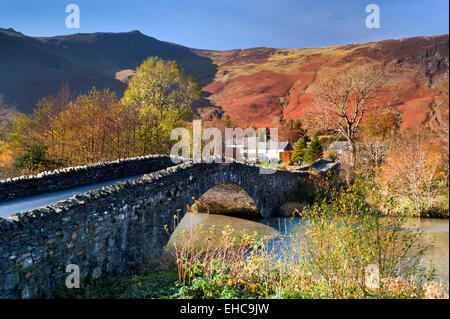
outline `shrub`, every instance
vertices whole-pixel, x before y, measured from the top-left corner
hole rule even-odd
[[[380,218],[375,209],[366,203],[364,197],[364,188],[358,185],[348,187],[332,188],[321,193],[315,204],[304,208],[306,224],[286,238],[281,238],[276,246],[264,240],[258,240],[255,234],[240,239],[233,238],[231,229],[227,226],[223,231],[219,247],[212,249],[208,243],[202,253],[188,253],[192,236],[201,236],[206,243],[211,242],[208,231],[187,233],[180,244],[186,248],[175,250],[174,254],[178,262],[179,281],[180,289],[175,296],[179,298],[374,298],[421,298],[425,296],[422,287],[425,283],[431,286],[432,273],[419,264],[426,249],[417,243],[422,234],[418,231],[402,231],[403,218]],[[375,265],[379,271],[379,287],[369,286],[366,281],[367,269]],[[445,290],[436,289],[436,293],[428,293],[440,297],[445,296]]]
[[[317,137],[321,145],[325,148],[327,148],[335,139],[336,138],[332,135],[322,135]]]
[[[266,238],[259,238],[257,233],[248,234],[243,230],[237,237],[228,225],[217,235],[214,227],[206,229],[201,226],[190,231],[184,230],[169,252],[175,261],[175,273],[166,265],[167,272],[142,274],[121,280],[112,279],[107,282],[91,283],[79,293],[83,296],[124,297],[188,298],[448,298],[448,288],[436,284],[432,281],[434,273],[432,268],[428,272],[420,262],[427,248],[419,244],[422,233],[418,231],[406,231],[402,229],[404,218],[381,218],[375,208],[365,201],[367,190],[364,184],[355,183],[351,185],[326,187],[318,193],[314,204],[303,207],[303,222],[297,230],[273,242]],[[368,269],[374,269],[377,275],[370,285],[367,281]]]
[[[176,273],[170,270],[157,268],[153,268],[139,274],[124,276],[118,276],[101,279],[86,279],[81,281],[79,289],[69,289],[64,286],[58,287],[52,295],[56,298],[96,298],[162,298],[168,298],[173,295],[178,291],[176,284]]]
[[[46,155],[48,148],[45,146],[38,143],[33,143],[30,147],[26,149],[25,153],[18,157],[15,161],[15,166],[26,171],[33,171],[41,167],[45,167],[47,163]]]

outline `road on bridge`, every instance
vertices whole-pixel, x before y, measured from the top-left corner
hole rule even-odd
[[[59,191],[57,191],[21,198],[11,200],[3,202],[0,202],[0,217],[7,218],[12,214],[25,211],[29,211],[57,203],[59,201],[65,200],[75,195],[94,190],[120,182],[141,178],[144,174],[138,175],[91,184],[67,189]]]

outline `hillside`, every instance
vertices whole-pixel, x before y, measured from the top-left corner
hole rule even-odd
[[[275,125],[279,122],[304,116],[311,105],[311,100],[316,89],[317,81],[327,75],[337,74],[342,70],[364,64],[373,64],[385,69],[389,79],[383,90],[388,94],[402,87],[402,105],[398,108],[403,114],[403,125],[410,127],[417,127],[433,117],[438,117],[439,109],[432,102],[437,92],[430,87],[436,77],[448,72],[449,62],[449,42],[448,35],[429,37],[421,37],[311,49],[281,49],[259,48],[218,52],[219,51],[194,50],[197,54],[211,59],[219,67],[213,82],[203,88],[210,94],[209,98],[212,103],[220,106],[229,114],[231,118],[249,125]]]
[[[121,79],[120,70],[134,69],[142,63],[147,57],[156,55],[168,60],[175,60],[190,73],[195,73],[202,84],[209,83],[216,70],[209,59],[195,54],[188,48],[174,44],[160,41],[136,31],[121,33],[105,33],[79,34],[42,38],[28,37],[11,29],[0,29],[0,94],[4,95],[8,101],[17,103],[20,111],[27,113],[31,112],[39,98],[54,93],[65,83],[78,92],[85,92],[93,86],[100,88],[110,88],[121,95],[126,86]]]
[[[197,76],[204,89],[204,99],[195,105],[204,120],[227,115],[239,125],[269,126],[305,115],[311,105],[311,99],[316,89],[317,81],[329,74],[333,75],[345,69],[366,63],[377,65],[386,70],[389,78],[384,90],[388,94],[401,87],[403,92],[401,110],[404,126],[416,127],[432,121],[439,121],[442,106],[434,102],[437,91],[431,88],[434,79],[449,71],[449,35],[422,37],[353,44],[323,48],[295,49],[256,48],[240,50],[218,51],[192,49],[146,36],[139,32],[78,34],[45,38],[28,37],[11,29],[0,29],[0,94],[19,105],[21,112],[30,113],[39,98],[57,91],[66,82],[78,92],[84,92],[92,86],[100,88],[108,87],[122,95],[129,72],[149,56],[157,55],[165,59],[174,59],[189,72]]]

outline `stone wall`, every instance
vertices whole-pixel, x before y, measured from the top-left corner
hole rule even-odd
[[[158,155],[130,158],[118,161],[104,162],[82,166],[71,167],[53,171],[49,171],[43,172],[37,175],[23,176],[5,180],[0,180],[0,201],[10,200],[16,198],[21,198],[42,193],[61,190],[84,185],[151,172],[163,169],[174,165],[169,156]]]
[[[262,216],[267,217],[273,216],[292,190],[300,183],[307,183],[308,172],[293,172],[278,170],[273,174],[261,174],[258,166],[234,163],[226,164],[185,163],[146,175],[140,179],[123,182],[75,196],[65,201],[29,212],[15,214],[6,220],[0,218],[0,297],[49,297],[56,287],[63,287],[67,274],[65,270],[67,265],[74,264],[79,266],[83,278],[90,277],[94,278],[143,269],[150,266],[156,261],[169,237],[164,228],[166,224],[172,232],[174,226],[174,214],[178,215],[179,221],[184,216],[187,206],[215,185],[226,183],[234,183],[242,187],[254,200]]]

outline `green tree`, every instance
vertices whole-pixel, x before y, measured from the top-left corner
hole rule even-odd
[[[300,163],[304,161],[304,155],[307,144],[306,139],[303,137],[300,137],[295,145],[293,152],[292,152],[290,161],[293,163]]]
[[[201,94],[201,89],[196,78],[192,76],[188,76],[174,61],[165,61],[157,57],[150,57],[137,68],[136,73],[130,80],[128,84],[128,88],[125,92],[122,101],[128,107],[138,110],[138,118],[139,126],[137,129],[137,138],[140,145],[140,151],[141,155],[152,153],[165,153],[169,151],[171,143],[170,138],[170,133],[179,121],[184,121],[192,118],[193,114],[191,107],[193,101],[200,98]]]
[[[305,162],[310,163],[315,161],[323,156],[323,148],[319,141],[317,137],[314,137],[308,145],[307,149],[305,150],[303,158]]]
[[[15,166],[20,169],[24,170],[27,172],[31,172],[39,168],[45,168],[47,163],[46,156],[47,151],[47,147],[41,144],[33,143],[23,154],[15,159]]]

